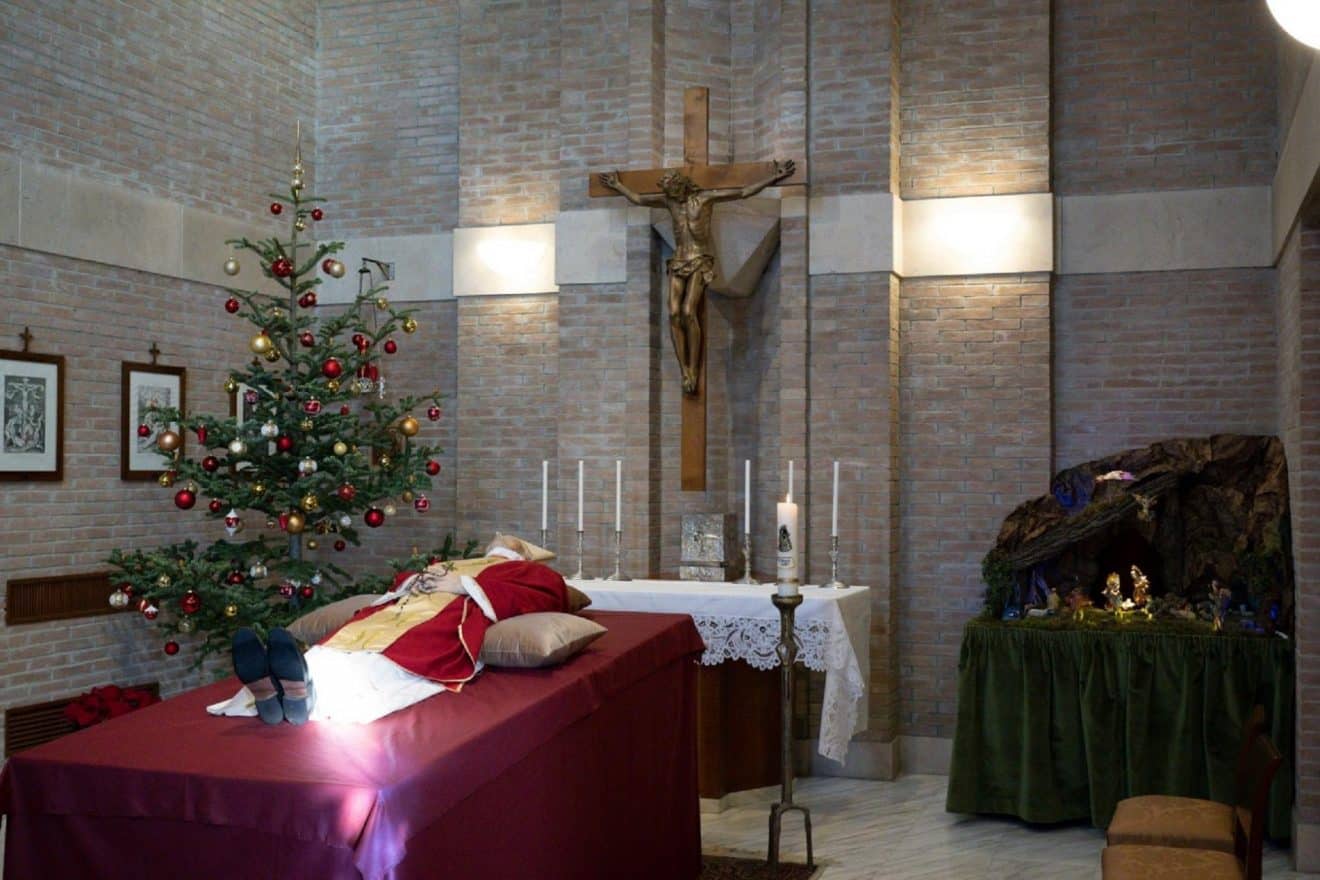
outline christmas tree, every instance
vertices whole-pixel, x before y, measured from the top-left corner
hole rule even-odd
[[[382,591],[389,576],[378,574],[352,582],[343,567],[305,555],[325,541],[338,553],[360,544],[359,524],[378,529],[396,514],[396,504],[425,513],[431,476],[438,474],[437,449],[418,443],[420,407],[431,421],[441,418],[439,394],[388,400],[385,393],[380,361],[399,351],[400,339],[418,329],[414,317],[388,303],[383,285],[360,290],[354,302],[335,315],[315,314],[321,275],[342,278],[346,268],[335,256],[345,245],[309,240],[308,228],[324,218],[323,200],[306,195],[300,144],[288,192],[271,194],[270,212],[289,221],[288,238],[229,240],[238,253],[253,254],[262,274],[283,288],[278,295],[231,288],[223,308],[256,328],[248,345],[254,357],[248,365],[232,371],[224,387],[236,400],[235,415],[227,418],[191,414],[167,407],[154,408],[137,434],[154,439],[167,467],[159,482],[174,489],[173,504],[186,511],[205,497],[211,519],[222,521],[227,537],[204,547],[193,541],[147,550],[115,551],[110,557],[116,588],[109,601],[118,608],[135,601],[142,614],[167,629],[166,655],[179,653],[175,633],[201,639],[198,663],[208,654],[228,649],[233,632],[243,625],[264,633],[345,592]],[[183,455],[183,431],[195,432],[198,458]],[[239,257],[231,254],[223,269],[231,277],[241,273]],[[426,556],[445,558],[454,552],[449,538],[443,547]],[[426,564],[416,556],[393,565],[395,569]]]

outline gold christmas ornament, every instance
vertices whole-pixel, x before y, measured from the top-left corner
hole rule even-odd
[[[313,430],[315,426],[314,421],[310,418],[304,418],[300,423],[301,430],[305,432],[309,432]]]
[[[264,356],[265,361],[272,363],[278,361],[280,356],[278,351],[272,347]]]
[[[236,604],[230,604],[225,607],[224,612],[225,616],[229,618],[236,618],[240,610]]]
[[[171,472],[167,471],[161,474],[158,478],[158,483],[161,487],[168,488],[174,485],[174,476]]]
[[[397,511],[394,505],[390,504],[386,504],[383,511],[387,517],[391,517],[395,515]]]
[[[411,503],[414,499],[414,493],[410,490],[404,490],[400,496],[402,502],[407,503]]]
[[[341,278],[345,275],[346,269],[343,263],[336,259],[331,258],[323,265],[327,274],[336,279]]]
[[[295,511],[288,514],[286,529],[291,534],[299,534],[304,530],[306,522],[304,516],[300,513]]]
[[[399,422],[398,429],[401,434],[407,437],[411,437],[416,436],[420,429],[420,425],[417,419],[410,415],[407,415]]]
[[[326,388],[331,394],[339,391],[341,384],[338,379],[329,379],[326,384]]]
[[[195,622],[190,618],[183,618],[178,623],[178,631],[185,634],[191,634],[195,629]]]
[[[389,468],[392,462],[390,456],[387,454],[381,454],[378,458],[378,463],[381,468]]]
[[[161,574],[157,579],[157,585],[163,589],[167,588],[171,585],[172,581],[168,574]]]
[[[383,296],[376,298],[375,303],[376,307],[381,310],[385,310],[389,308],[389,302],[387,298]]]
[[[286,316],[284,310],[278,307],[272,308],[271,314],[274,320],[283,320]]]
[[[157,439],[157,444],[162,451],[167,452],[172,452],[180,447],[181,439],[180,435],[170,430],[166,430],[159,435]]]
[[[238,388],[238,382],[231,377],[224,382],[223,387],[226,393],[231,394],[235,393]]]
[[[348,445],[343,441],[336,441],[333,446],[333,451],[336,456],[343,456],[347,454],[349,450]]]
[[[306,230],[306,222],[303,217],[298,217],[294,223],[294,229],[300,232]]]
[[[404,332],[410,334],[416,331],[418,327],[418,322],[410,316],[404,319],[401,326]]]
[[[309,550],[315,550],[319,548],[319,543],[316,539],[312,538],[307,540],[306,545]]]
[[[239,262],[236,258],[231,256],[223,262],[223,272],[229,276],[235,276],[240,272],[241,266]]]
[[[252,352],[258,355],[265,355],[273,349],[273,343],[269,336],[262,333],[258,333],[252,337],[249,343],[249,347]]]
[[[259,495],[265,494],[266,490],[266,485],[262,482],[259,481],[252,484],[252,490],[254,494]]]
[[[302,498],[300,503],[303,510],[309,513],[313,512],[319,509],[319,500],[315,494],[309,493]]]

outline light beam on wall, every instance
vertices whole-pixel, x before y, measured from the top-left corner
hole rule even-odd
[[[532,294],[558,291],[555,281],[555,224],[538,224],[469,228],[459,228],[454,231],[454,292],[456,296]]]
[[[477,243],[477,255],[489,270],[498,274],[516,279],[526,278],[536,270],[547,251],[546,245],[541,242],[521,240],[489,239]]]
[[[1312,48],[1320,48],[1320,4],[1313,0],[1267,0],[1268,7],[1279,25],[1292,37]]]

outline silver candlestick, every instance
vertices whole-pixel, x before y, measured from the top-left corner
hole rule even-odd
[[[632,579],[622,572],[622,556],[623,552],[622,543],[622,530],[615,529],[615,565],[613,573],[605,578],[605,580],[616,581],[629,581]]]
[[[577,570],[571,579],[580,580],[584,579],[583,565],[584,559],[584,531],[580,528],[575,535],[577,535],[576,542],[577,557],[579,562]]]
[[[742,584],[751,585],[755,585],[759,583],[753,576],[752,569],[751,539],[749,533],[744,532],[742,538],[742,551],[744,558],[744,574],[737,582]]]
[[[549,531],[545,528],[540,529],[540,547],[548,549],[548,541]]]
[[[831,581],[823,585],[825,588],[844,589],[849,586],[838,578],[838,562],[840,553],[839,548],[839,536],[834,534],[831,538],[831,548],[829,552],[829,556],[831,561]]]

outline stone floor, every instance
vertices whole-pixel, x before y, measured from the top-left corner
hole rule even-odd
[[[1100,851],[1104,844],[1104,832],[1081,824],[1058,827],[1031,826],[1015,820],[950,814],[944,810],[946,776],[906,776],[892,782],[821,778],[802,779],[796,786],[794,800],[812,810],[816,859],[824,868],[813,880],[1023,880],[1094,880],[1099,877]],[[765,790],[763,804],[730,808],[721,813],[702,815],[703,850],[708,853],[765,856],[769,806],[778,796],[778,788]],[[798,813],[786,818],[782,859],[805,862],[805,842]],[[1320,877],[1290,871],[1287,850],[1272,848],[1265,853],[1264,876],[1268,880]]]

